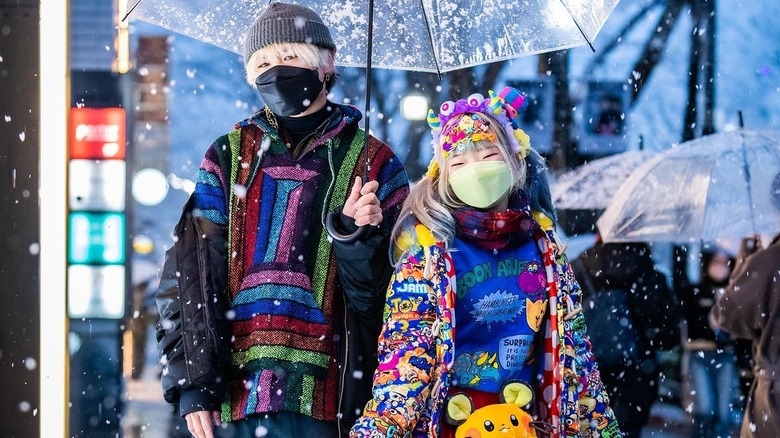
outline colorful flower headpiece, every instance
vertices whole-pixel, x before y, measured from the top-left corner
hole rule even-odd
[[[484,140],[496,142],[495,135],[487,131],[492,120],[496,120],[506,133],[509,140],[509,147],[511,152],[517,154],[522,158],[526,157],[530,150],[530,140],[528,136],[519,126],[519,110],[525,100],[518,90],[511,87],[506,87],[497,95],[490,89],[488,100],[478,93],[473,94],[466,99],[460,99],[455,102],[449,101],[443,103],[440,108],[440,112],[437,116],[431,108],[428,113],[427,121],[432,130],[434,156],[428,168],[426,175],[432,178],[438,174],[438,168],[452,151],[463,147],[471,142]],[[448,126],[448,122],[455,117],[465,113],[475,113],[470,117],[464,117],[456,124]]]
[[[476,113],[468,117],[462,117],[458,124],[451,126],[440,134],[441,150],[442,158],[446,158],[451,151],[460,149],[471,142],[484,141],[496,142],[496,135],[489,131],[490,120],[486,116]]]

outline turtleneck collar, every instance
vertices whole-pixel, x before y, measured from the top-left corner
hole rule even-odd
[[[332,115],[337,108],[328,101],[325,106],[319,110],[311,114],[299,117],[274,115],[279,124],[290,136],[293,142],[293,145],[297,145],[308,136],[313,133]]]

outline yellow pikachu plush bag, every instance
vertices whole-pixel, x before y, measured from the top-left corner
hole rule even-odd
[[[525,382],[514,381],[503,384],[499,398],[501,403],[487,406],[474,410],[473,402],[469,396],[463,393],[457,393],[448,398],[446,403],[445,418],[447,422],[457,427],[454,438],[536,438],[541,436],[537,432],[549,432],[550,428],[545,423],[533,420],[530,414],[523,409],[531,404],[533,397],[533,390]]]

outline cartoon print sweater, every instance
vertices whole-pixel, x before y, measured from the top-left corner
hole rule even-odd
[[[535,380],[539,361],[536,354],[544,335],[540,330],[546,311],[545,278],[542,260],[534,241],[529,241],[517,247],[496,251],[479,247],[465,238],[455,238],[451,254],[456,270],[457,281],[455,310],[457,325],[457,350],[452,372],[452,386],[497,394],[503,382],[512,379],[530,383]]]
[[[454,254],[446,249],[443,242],[437,242],[426,226],[415,224],[402,234],[397,245],[405,249],[388,290],[384,324],[379,341],[379,365],[373,377],[373,399],[368,402],[361,417],[351,431],[350,437],[439,437],[443,405],[453,381],[454,369],[459,352],[455,324],[457,279]],[[540,418],[553,426],[552,437],[621,437],[620,431],[602,384],[585,334],[586,328],[580,305],[580,291],[566,257],[561,251],[551,221],[542,214],[533,213],[542,230],[534,237],[542,260],[545,279],[546,317],[540,330],[544,332],[543,349],[540,353],[541,379],[536,385],[536,410]]]

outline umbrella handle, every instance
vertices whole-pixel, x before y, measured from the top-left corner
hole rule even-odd
[[[367,226],[361,226],[351,234],[343,234],[337,231],[334,224],[335,216],[338,214],[334,212],[328,212],[325,219],[325,225],[328,233],[331,237],[334,240],[345,243],[351,243],[361,238],[367,231]]]
[[[367,136],[370,135],[370,100],[371,80],[373,32],[373,10],[374,0],[368,0],[368,29],[367,39],[368,43],[367,48],[366,83],[364,123],[364,129]],[[352,233],[348,234],[339,233],[335,228],[334,223],[336,213],[330,212],[326,214],[325,223],[327,231],[331,238],[337,241],[347,243],[351,243],[359,239],[367,232],[367,226],[361,226]],[[362,180],[363,184],[368,183],[369,169],[369,164],[368,137],[363,147],[364,160],[363,167],[363,176]]]

